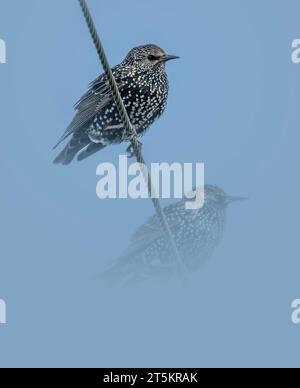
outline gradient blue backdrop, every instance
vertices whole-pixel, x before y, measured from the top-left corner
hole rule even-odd
[[[233,205],[229,210],[225,239],[214,256],[192,279],[192,287],[185,291],[179,286],[104,292],[94,278],[126,245],[131,234],[153,211],[150,201],[101,201],[96,198],[96,165],[103,160],[115,162],[126,146],[111,147],[84,163],[62,168],[53,165],[51,149],[73,116],[73,105],[85,90],[89,82],[102,72],[76,0],[0,0],[0,37],[7,43],[7,64],[0,66],[0,115],[1,137],[0,168],[1,183],[0,198],[1,229],[0,260],[0,297],[7,301],[8,324],[0,327],[0,366],[136,367],[261,366],[299,366],[300,327],[291,324],[291,301],[300,297],[299,230],[299,169],[300,165],[299,130],[300,67],[291,63],[291,42],[300,36],[300,1],[248,0],[209,0],[95,1],[89,3],[112,65],[118,63],[133,45],[156,42],[170,53],[180,55],[181,60],[168,65],[171,88],[167,112],[144,138],[144,153],[147,161],[204,161],[206,165],[206,182],[219,185],[231,194],[251,197],[249,202]]]

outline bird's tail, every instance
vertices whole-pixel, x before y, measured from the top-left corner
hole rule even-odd
[[[59,164],[66,165],[70,164],[78,152],[87,146],[90,142],[90,141],[89,137],[85,134],[83,135],[78,133],[74,133],[71,140],[70,141],[61,152],[54,160],[54,164]]]
[[[77,160],[80,161],[84,160],[85,159],[90,156],[106,147],[107,146],[100,144],[102,143],[90,143],[87,148],[86,148],[78,155]]]
[[[109,288],[118,287],[130,287],[135,286],[142,283],[150,282],[158,284],[163,284],[174,279],[178,276],[178,270],[174,264],[158,265],[160,266],[153,265],[133,267],[128,265],[128,263],[120,263],[113,266],[107,270],[103,272],[97,277],[103,285]]]
[[[82,160],[102,149],[106,147],[100,143],[95,143],[91,142],[90,138],[85,134],[83,135],[78,133],[74,133],[70,141],[61,152],[54,160],[54,164],[59,164],[66,165],[70,164],[78,152],[82,151],[78,156],[78,161]]]
[[[125,287],[132,283],[136,277],[136,274],[130,270],[127,263],[116,263],[108,269],[101,273],[97,278],[103,285],[110,288],[111,287]]]

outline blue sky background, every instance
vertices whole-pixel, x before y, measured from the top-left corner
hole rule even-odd
[[[0,195],[1,233],[0,256],[0,297],[7,301],[8,324],[0,327],[0,366],[131,367],[299,366],[300,327],[291,324],[291,301],[300,297],[299,230],[300,161],[299,144],[299,127],[300,67],[291,63],[291,42],[300,36],[299,14],[300,5],[298,0],[279,1],[197,0],[108,1],[93,0],[89,3],[112,65],[118,63],[134,45],[156,43],[170,53],[179,55],[181,60],[168,65],[171,89],[167,112],[143,139],[145,156],[148,161],[206,162],[206,183],[218,184],[230,194],[248,196],[250,201],[232,206],[229,210],[225,239],[214,256],[192,279],[192,287],[185,291],[179,286],[104,292],[94,278],[126,245],[131,234],[153,211],[150,201],[114,200],[101,202],[95,195],[97,163],[116,162],[125,145],[109,148],[83,163],[61,168],[51,164],[55,154],[50,150],[72,118],[73,106],[91,81],[102,72],[76,0],[0,0],[0,37],[7,43],[7,64],[0,66],[0,115],[1,137],[0,167],[1,185]]]

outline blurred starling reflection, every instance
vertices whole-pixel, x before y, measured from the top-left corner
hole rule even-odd
[[[184,204],[191,199],[183,199],[165,208],[164,211],[173,234],[182,259],[187,268],[191,272],[198,270],[202,263],[211,256],[223,237],[226,220],[226,210],[228,205],[245,198],[229,196],[217,186],[205,185],[205,203],[203,208],[195,210],[187,210]],[[156,214],[139,228],[132,237],[128,247],[115,262],[113,266],[101,275],[102,280],[108,285],[128,285],[151,279],[160,280],[167,280],[177,275],[177,269],[169,244],[162,230]]]

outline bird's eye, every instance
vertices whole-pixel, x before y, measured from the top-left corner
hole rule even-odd
[[[149,55],[148,58],[150,61],[154,61],[159,60],[159,57],[154,55]]]

